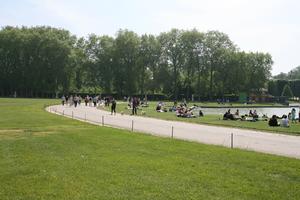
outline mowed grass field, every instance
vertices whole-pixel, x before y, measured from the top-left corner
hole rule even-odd
[[[7,200],[20,199],[24,200],[81,199],[131,199],[156,199],[160,200],[173,199],[293,199],[300,199],[300,160],[239,150],[169,139],[134,133],[128,131],[96,126],[44,112],[43,105],[58,102],[54,100],[20,99],[0,99],[0,200]]]
[[[290,123],[290,128],[282,127],[270,127],[267,121],[256,121],[258,122],[242,121],[222,120],[223,115],[217,115],[205,114],[204,117],[188,118],[177,117],[175,112],[164,112],[162,113],[155,110],[157,102],[149,102],[149,107],[139,107],[138,113],[140,116],[143,110],[146,114],[143,116],[175,121],[180,121],[194,123],[211,125],[231,127],[258,130],[266,131],[270,132],[287,134],[294,135],[300,135],[300,123]],[[120,101],[117,105],[117,112],[122,112],[125,114],[131,114],[133,110],[127,109],[127,103]],[[217,106],[217,103],[196,103],[197,105],[202,106],[206,105],[207,106]],[[167,108],[172,106],[174,102],[165,102]],[[255,106],[271,106],[271,104],[258,104]],[[104,109],[110,111],[110,107],[104,107]],[[235,106],[240,105],[244,105],[242,104],[234,104]],[[192,103],[187,106],[192,106]],[[229,106],[229,104],[228,104],[224,106]],[[196,112],[195,115],[199,115]]]

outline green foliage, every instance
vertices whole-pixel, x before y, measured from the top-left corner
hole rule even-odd
[[[295,68],[290,71],[291,72],[285,73],[281,72],[281,73],[275,76],[273,76],[274,79],[283,80],[293,80],[300,79],[300,66],[299,66]]]
[[[281,92],[281,96],[289,97],[293,97],[293,94],[291,89],[289,85],[287,84],[286,84],[283,89],[282,94]]]
[[[95,88],[95,91],[105,93],[116,93],[120,95],[148,94],[163,93],[175,99],[184,96],[189,99],[194,95],[200,97],[207,97],[222,96],[227,93],[239,94],[241,92],[249,92],[263,88],[270,75],[272,60],[270,54],[240,52],[227,35],[218,31],[200,32],[195,29],[189,31],[175,29],[162,33],[157,36],[144,34],[140,36],[130,30],[119,30],[115,38],[107,36],[99,36],[92,34],[85,38],[77,38],[71,35],[68,31],[49,27],[35,27],[31,28],[6,27],[0,30],[0,95],[11,95],[16,91],[19,96],[41,96],[42,93],[73,92],[85,91],[89,88]]]
[[[300,97],[300,80],[289,80],[291,81],[285,80],[270,80],[268,83],[268,89],[269,93],[275,96],[281,96],[283,92],[285,85],[288,85],[289,87],[289,89],[287,89],[292,91],[287,93],[290,94],[292,94],[292,96]]]

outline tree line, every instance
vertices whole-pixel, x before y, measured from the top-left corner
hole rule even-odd
[[[270,54],[255,52],[245,52],[240,50],[225,33],[217,31],[200,32],[196,29],[190,30],[183,30],[175,29],[155,35],[147,34],[139,35],[132,31],[126,30],[119,30],[114,37],[105,35],[100,36],[93,34],[78,38],[66,30],[49,27],[12,27],[8,26],[0,29],[0,94],[4,96],[16,93],[22,96],[37,96],[47,93],[98,93],[125,95],[163,94],[173,99],[184,97],[189,99],[193,94],[195,98],[212,98],[221,97],[225,94],[237,94],[244,92],[258,91],[265,86],[271,75],[272,58]]]

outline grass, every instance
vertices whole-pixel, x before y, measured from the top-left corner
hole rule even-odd
[[[300,135],[300,123],[290,123],[290,128],[280,127],[270,127],[267,121],[258,121],[256,122],[242,121],[222,120],[223,116],[221,115],[212,115],[208,114],[203,117],[191,118],[185,118],[177,117],[174,112],[168,112],[160,113],[155,110],[157,102],[149,102],[149,107],[142,107],[137,114],[141,115],[141,111],[145,111],[146,115],[144,116],[150,117],[168,120],[176,121],[180,121],[194,123],[212,125],[231,127],[247,129],[260,130],[271,132],[287,134],[294,135]],[[124,112],[124,114],[131,114],[131,110],[127,110],[127,103],[119,102],[117,106],[117,112]],[[174,104],[170,102],[167,102],[166,105],[171,106]],[[108,110],[111,108],[106,107],[104,109]]]
[[[48,113],[43,110],[43,104],[57,102],[52,100],[13,99],[0,99],[0,200],[6,200],[23,199],[27,200],[50,199],[128,199],[132,200],[137,199],[267,199],[300,199],[300,160],[252,152],[207,145],[140,134],[135,134],[128,131],[91,125]]]

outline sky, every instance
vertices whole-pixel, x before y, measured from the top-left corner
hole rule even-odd
[[[300,1],[296,0],[0,0],[0,27],[9,26],[30,26],[45,25],[59,28],[63,28],[78,36],[86,36],[92,33],[99,35],[107,35],[114,36],[119,29],[129,29],[141,35],[145,33],[158,35],[159,33],[168,31],[174,28],[189,30],[195,28],[199,31],[204,32],[212,30],[217,30],[228,34],[231,40],[239,47],[241,51],[246,51],[270,53],[272,55],[274,63],[271,74],[275,75],[281,72],[288,72],[292,69],[300,65]]]

